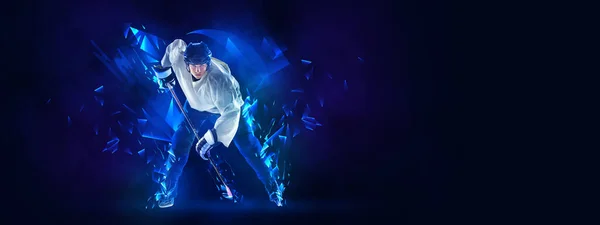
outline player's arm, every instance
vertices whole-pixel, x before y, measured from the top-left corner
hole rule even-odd
[[[176,76],[172,69],[172,64],[178,60],[183,60],[183,53],[186,47],[186,43],[181,39],[177,39],[170,43],[167,47],[159,65],[154,65],[153,68],[155,74],[158,79],[158,83],[160,88],[167,88],[167,85],[174,86],[175,84],[175,78]]]
[[[212,97],[214,103],[219,112],[220,116],[216,121],[213,130],[209,130],[204,136],[210,144],[211,140],[213,143],[220,142],[227,147],[230,145],[238,129],[241,111],[240,106],[235,103],[236,97],[240,96],[239,89],[235,87],[235,83],[231,82],[231,80],[224,78],[218,78],[220,79],[215,79],[210,82],[210,90]]]

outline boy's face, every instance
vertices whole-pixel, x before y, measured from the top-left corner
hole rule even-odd
[[[194,64],[190,64],[188,65],[190,73],[197,79],[199,79],[204,75],[205,75],[207,67],[207,64],[200,64],[192,65]]]

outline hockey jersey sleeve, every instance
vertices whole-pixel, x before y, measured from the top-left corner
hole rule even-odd
[[[211,60],[222,67],[223,67],[225,73],[227,74],[231,74],[230,68],[229,68],[228,64],[217,58],[213,57],[211,57]]]
[[[183,60],[183,53],[185,50],[187,45],[186,44],[182,39],[175,39],[174,41],[167,46],[165,53],[162,59],[161,60],[161,66],[164,67],[171,67],[173,63],[174,63],[179,60]]]
[[[217,136],[217,140],[227,147],[230,145],[237,131],[239,125],[241,112],[241,106],[239,103],[238,99],[241,99],[241,94],[239,90],[239,84],[233,79],[229,79],[225,76],[221,76],[217,77],[213,77],[209,81],[209,85],[212,99],[221,116],[216,121],[214,127]]]

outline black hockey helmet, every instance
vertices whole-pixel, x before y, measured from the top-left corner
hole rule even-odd
[[[190,42],[187,46],[185,51],[184,54],[184,60],[186,64],[198,65],[199,64],[205,64],[209,65],[210,64],[210,60],[212,56],[212,52],[211,51],[205,43],[203,42],[196,43]]]

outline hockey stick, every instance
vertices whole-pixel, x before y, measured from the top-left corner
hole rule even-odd
[[[192,122],[187,115],[187,114],[184,110],[183,106],[175,93],[171,84],[167,84],[166,86],[167,86],[176,102],[178,106],[185,118],[188,124],[192,130],[197,140],[201,140]],[[233,195],[230,189],[225,182],[213,161],[209,156],[208,160],[214,169],[218,177],[221,181],[225,187],[228,195],[229,196],[233,197]]]

